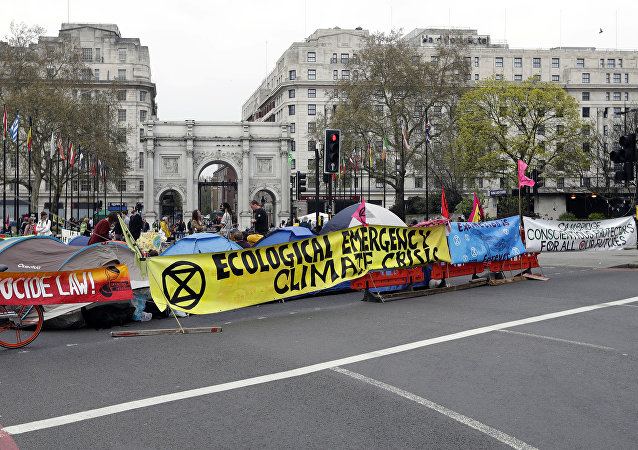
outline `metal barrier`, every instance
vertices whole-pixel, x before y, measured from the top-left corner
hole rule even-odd
[[[425,281],[425,276],[423,270],[420,266],[415,268],[395,270],[373,271],[360,278],[351,281],[351,289],[358,290],[399,285],[410,284]]]

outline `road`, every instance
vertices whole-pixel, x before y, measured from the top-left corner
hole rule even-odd
[[[184,327],[221,325],[224,332],[213,334],[112,338],[107,330],[46,331],[24,351],[0,350],[0,424],[5,427],[0,448],[40,449],[247,448],[616,448],[636,448],[638,407],[637,270],[608,268],[638,261],[638,251],[612,255],[553,255],[540,255],[547,281],[527,281],[378,303],[361,302],[361,293],[349,293],[273,303],[220,314],[182,318]],[[172,318],[129,325],[126,329],[175,327]]]

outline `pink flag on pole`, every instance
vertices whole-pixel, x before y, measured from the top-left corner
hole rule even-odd
[[[531,179],[527,177],[524,173],[528,165],[519,159],[518,162],[518,167],[519,185],[519,189],[524,186],[534,186],[535,184],[534,180]]]
[[[365,208],[365,202],[362,196],[362,201],[359,207],[351,217],[355,218],[357,220],[363,224],[364,226],[368,226],[369,225],[366,221]]]

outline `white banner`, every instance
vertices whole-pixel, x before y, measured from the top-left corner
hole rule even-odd
[[[595,251],[618,250],[636,247],[636,228],[633,216],[615,219],[595,221],[560,221],[540,220],[524,217],[525,241],[527,252]]]

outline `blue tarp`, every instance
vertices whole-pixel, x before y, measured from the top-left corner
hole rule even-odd
[[[483,222],[451,222],[451,231],[448,236],[448,243],[452,264],[458,264],[472,262],[479,262],[509,259],[527,252],[519,234],[520,216],[514,216],[498,220]]]
[[[179,240],[174,244],[169,247],[161,254],[162,256],[177,255],[205,253],[210,253],[233,250],[241,250],[242,248],[237,244],[220,235],[212,233],[197,233],[185,237]]]
[[[275,230],[264,237],[254,244],[253,247],[260,247],[279,244],[303,239],[315,236],[308,228],[299,226],[291,226],[287,227],[283,227]]]

